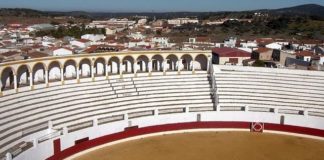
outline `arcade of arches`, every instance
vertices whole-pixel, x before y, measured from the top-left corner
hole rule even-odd
[[[0,67],[1,79],[0,84],[1,88],[0,93],[7,90],[14,89],[17,93],[19,88],[29,85],[32,90],[36,84],[46,84],[47,87],[52,82],[58,81],[64,84],[64,80],[69,80],[76,79],[78,83],[83,78],[90,78],[94,81],[96,77],[104,76],[107,80],[110,75],[118,75],[133,74],[137,75],[137,73],[149,73],[150,76],[152,72],[163,72],[164,76],[168,72],[175,71],[180,74],[183,71],[192,71],[193,73],[197,70],[207,70],[210,60],[209,61],[210,55],[208,52],[197,53],[179,52],[172,53],[168,52],[158,52],[138,54],[132,54],[128,53],[112,54],[98,54],[86,56],[82,55],[83,56],[54,57],[30,60],[25,60],[25,62],[19,61],[17,63],[13,62],[9,64],[1,64]]]

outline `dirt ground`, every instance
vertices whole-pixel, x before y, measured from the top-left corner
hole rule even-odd
[[[189,133],[166,135],[147,138],[122,143],[96,150],[85,155],[76,158],[76,160],[324,160],[324,141],[288,136],[262,133],[234,132],[203,132],[201,133]]]

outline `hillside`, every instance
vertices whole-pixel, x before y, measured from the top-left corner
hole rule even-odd
[[[308,4],[304,5],[296,6],[294,7],[284,8],[273,10],[273,12],[285,14],[291,14],[308,15],[313,16],[324,17],[324,6],[319,5],[315,4]]]

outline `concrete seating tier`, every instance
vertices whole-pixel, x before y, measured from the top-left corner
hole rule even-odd
[[[100,80],[93,82],[70,83],[66,81],[66,85],[52,86],[45,88],[39,88],[34,90],[21,92],[14,94],[7,94],[0,98],[1,107],[0,108],[0,123],[1,127],[0,132],[0,152],[3,152],[19,143],[21,138],[48,128],[48,122],[51,121],[54,128],[60,130],[67,126],[71,131],[86,127],[91,125],[94,119],[102,119],[115,114],[126,113],[144,109],[153,110],[158,108],[162,110],[170,108],[176,110],[187,107],[190,111],[194,112],[205,111],[214,109],[213,101],[211,98],[209,80],[208,76],[206,72],[202,72],[194,75],[190,74],[172,75],[146,77],[148,76],[127,77],[120,79],[118,75],[114,76],[110,76],[110,80]],[[136,114],[131,114],[132,118],[138,118]]]
[[[218,102],[221,110],[245,110],[245,106],[249,111],[258,112],[275,112],[287,114],[304,114],[305,109],[310,112],[310,116],[322,115],[324,111],[324,73],[320,72],[279,69],[256,68],[250,67],[228,66],[214,66],[215,70],[215,77],[217,90]]]

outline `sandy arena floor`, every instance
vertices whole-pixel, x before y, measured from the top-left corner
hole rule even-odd
[[[262,133],[234,132],[204,132],[202,133],[190,133],[167,135],[141,139],[118,144],[97,150],[76,158],[78,160],[324,160],[324,141],[288,136]]]

